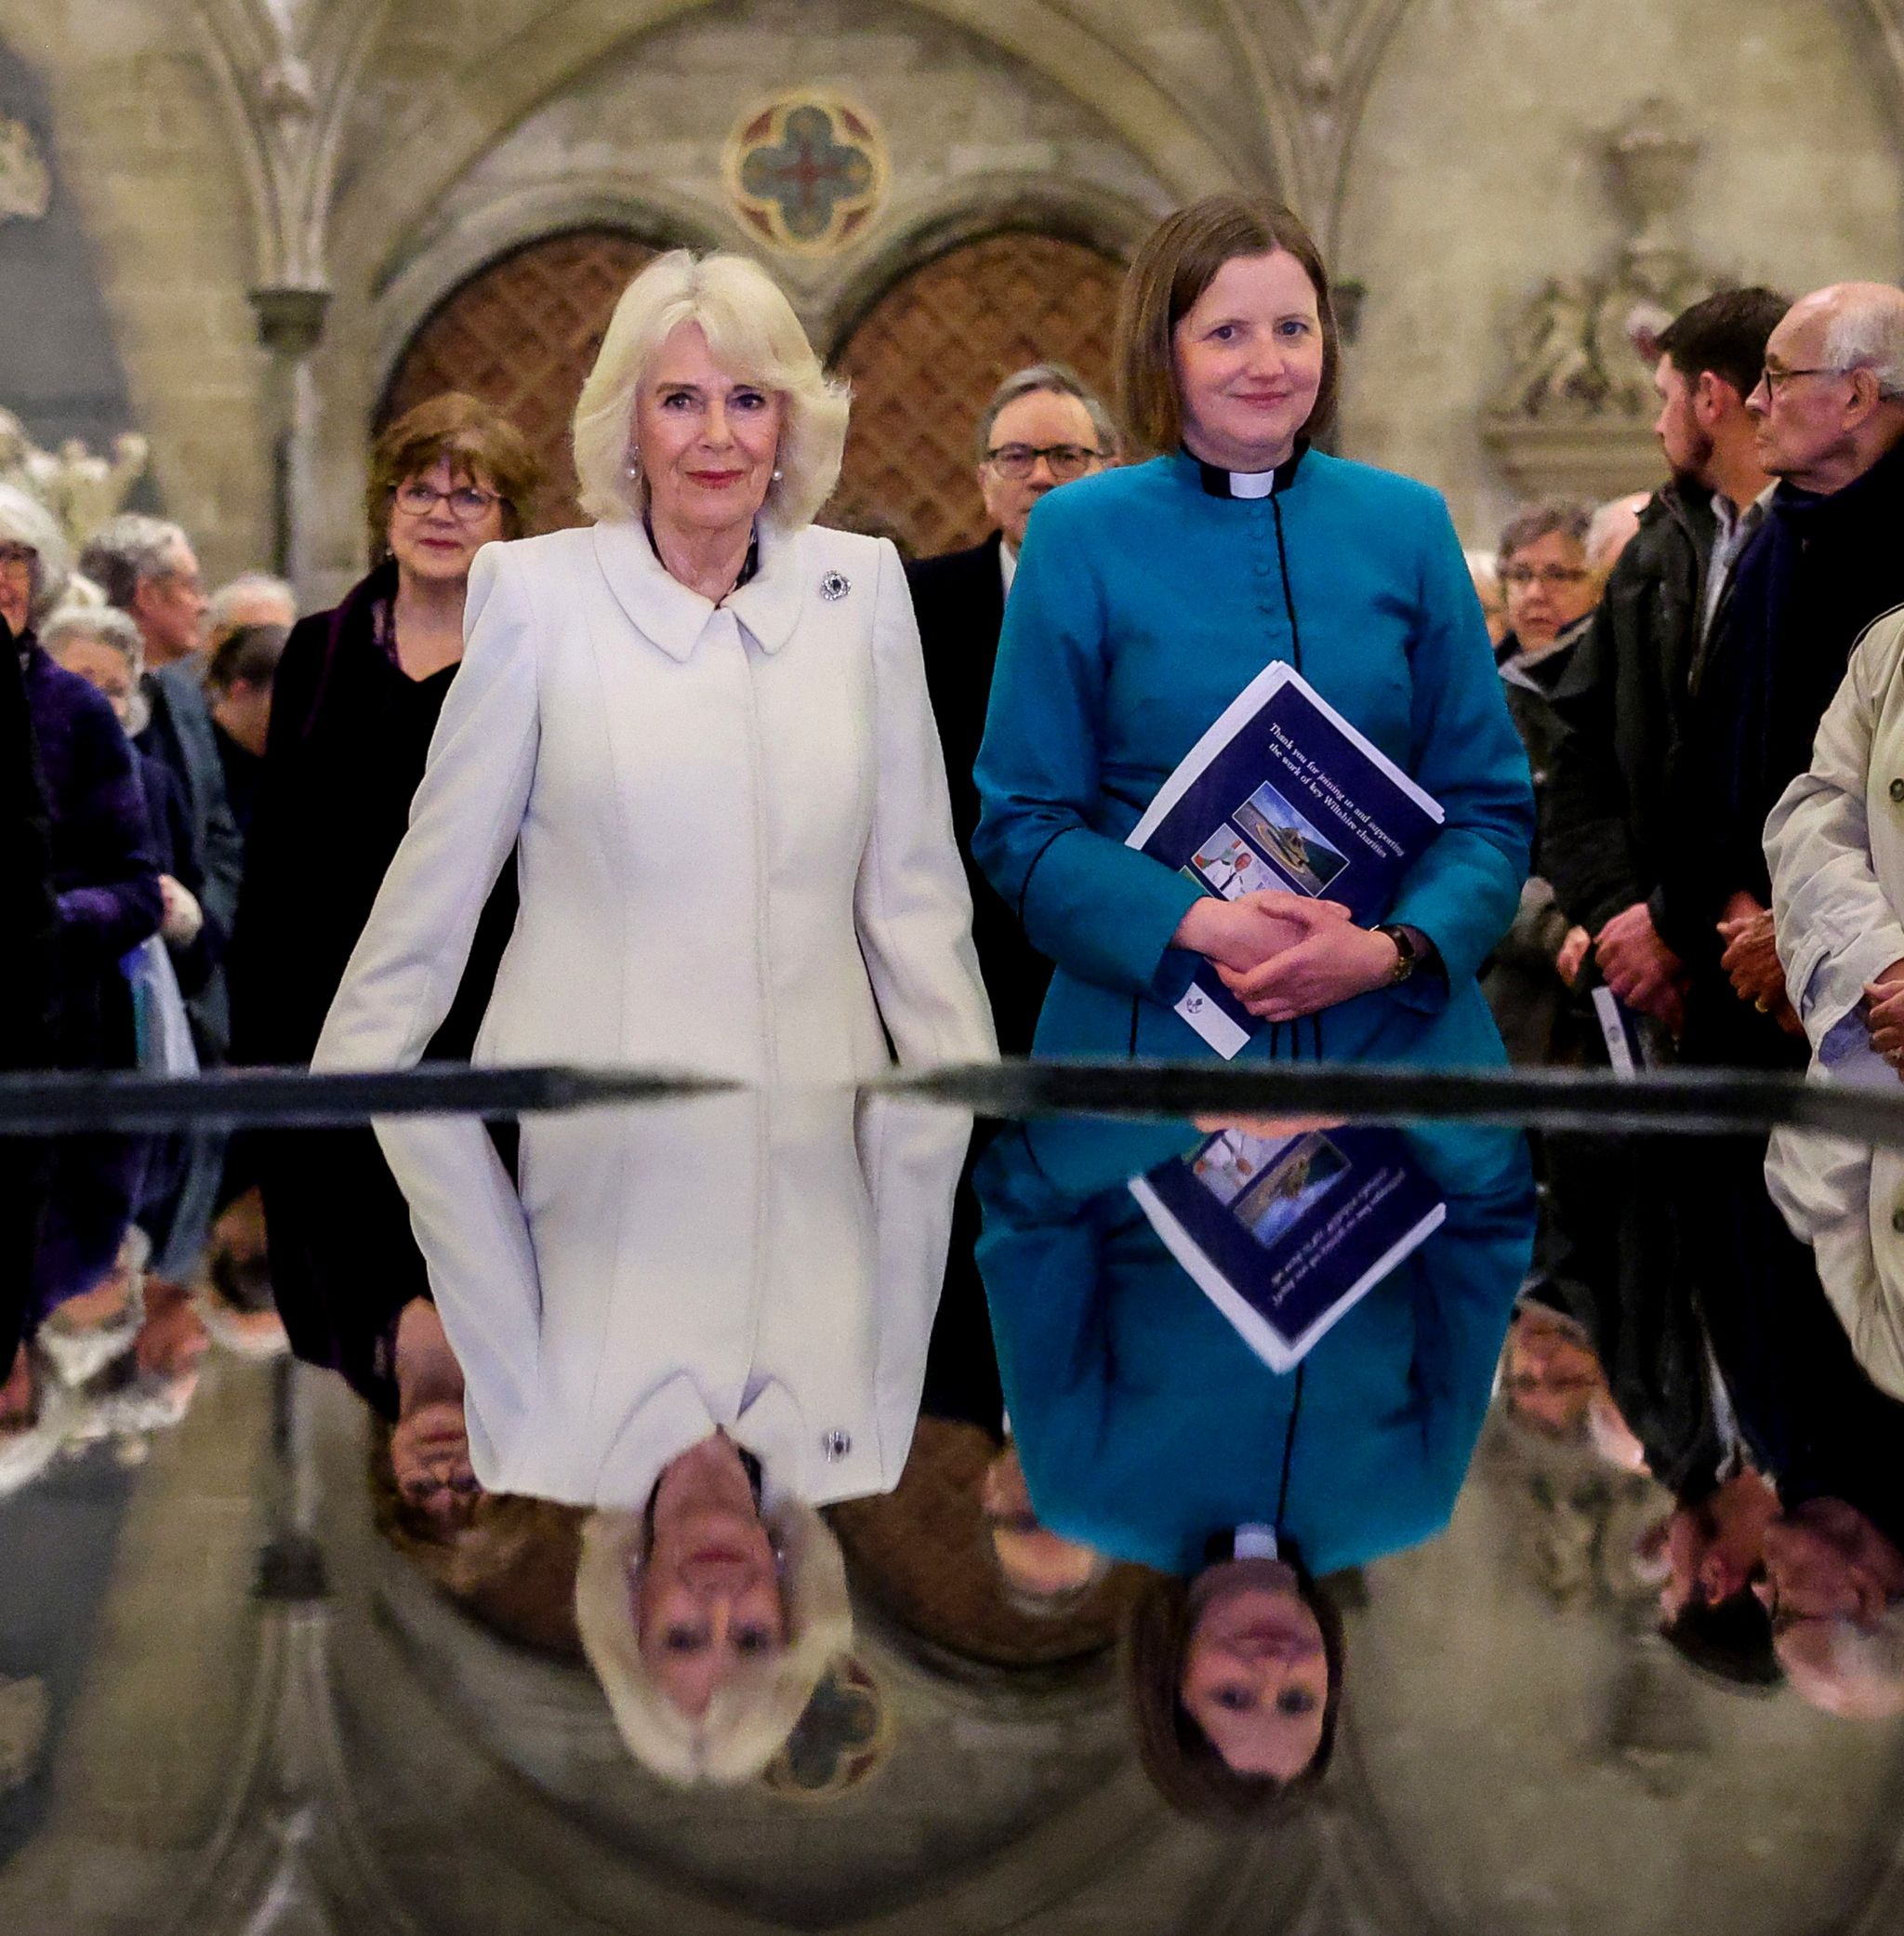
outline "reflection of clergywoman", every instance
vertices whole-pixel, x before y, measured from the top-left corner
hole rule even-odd
[[[1273,1373],[1164,1246],[1123,1180],[1185,1153],[1183,1130],[1057,1121],[1002,1133],[975,1171],[986,1225],[978,1249],[1008,1410],[1038,1520],[1064,1537],[1157,1573],[1131,1628],[1126,1677],[1146,1767],[1170,1802],[1227,1820],[1260,1811],[1320,1771],[1341,1693],[1342,1651],[1326,1601],[1305,1583],[1304,1566],[1325,1576],[1434,1538],[1447,1524],[1485,1417],[1507,1317],[1530,1253],[1534,1195],[1525,1152],[1511,1136],[1466,1124],[1409,1133],[1409,1147],[1447,1203],[1446,1223],[1342,1317],[1290,1374]]]
[[[1317,1786],[1332,1757],[1343,1682],[1345,1649],[1340,1614],[1287,1542],[1274,1554],[1246,1536],[1215,1541],[1210,1565],[1193,1580],[1155,1573],[1130,1610],[1122,1665],[1141,1763],[1158,1792],[1180,1812],[1223,1824],[1258,1821]]]

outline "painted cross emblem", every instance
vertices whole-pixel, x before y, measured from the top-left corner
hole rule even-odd
[[[887,172],[882,142],[870,118],[841,102],[802,92],[753,113],[730,140],[727,170],[730,191],[742,219],[776,247],[799,253],[827,253],[840,246],[870,219],[884,192]]]

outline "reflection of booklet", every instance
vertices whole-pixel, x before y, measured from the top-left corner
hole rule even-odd
[[[1279,1372],[1289,1371],[1342,1317],[1445,1220],[1446,1205],[1397,1132],[1378,1127],[1351,1126],[1274,1140],[1232,1129],[1210,1137],[1191,1157],[1175,1160],[1130,1182],[1130,1188],[1168,1249],[1260,1358]]]
[[[1271,665],[1237,696],[1171,774],[1126,842],[1167,863],[1209,894],[1231,899],[1263,888],[1336,900],[1363,925],[1382,919],[1392,907],[1403,875],[1433,839],[1444,817],[1440,805],[1321,698],[1290,666]],[[1207,963],[1199,966],[1176,1012],[1227,1059],[1237,1054],[1258,1026]]]

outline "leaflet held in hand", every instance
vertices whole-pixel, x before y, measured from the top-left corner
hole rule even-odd
[[[1401,882],[1445,819],[1441,805],[1328,704],[1289,664],[1267,667],[1229,706],[1167,780],[1125,842],[1177,869],[1206,893],[1231,900],[1258,890],[1283,891],[1342,903],[1360,925],[1381,921],[1392,908]],[[1175,1011],[1226,1059],[1236,1055],[1260,1025],[1223,987],[1212,964],[1199,964]]]
[[[1446,1219],[1446,1204],[1396,1131],[1377,1127],[1351,1126],[1272,1139],[1232,1129],[1209,1137],[1196,1151],[1131,1180],[1129,1187],[1166,1247],[1260,1358],[1278,1373],[1291,1370],[1352,1307],[1388,1275]]]

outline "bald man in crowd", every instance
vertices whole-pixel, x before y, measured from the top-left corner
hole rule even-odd
[[[1904,1553],[1859,1510],[1841,1500],[1821,1497],[1778,1515],[1764,1534],[1765,1577],[1756,1590],[1771,1615],[1777,1653],[1792,1688],[1811,1705],[1847,1719],[1884,1720],[1904,1716]]]

